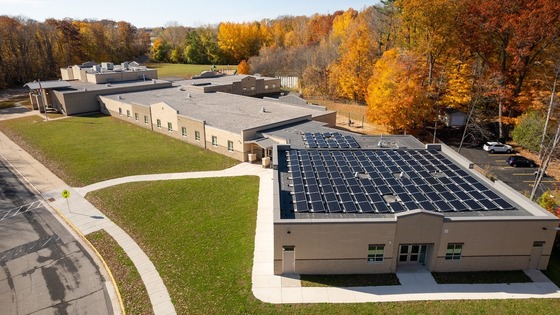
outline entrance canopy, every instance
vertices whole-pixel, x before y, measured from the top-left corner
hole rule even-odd
[[[68,82],[61,80],[55,80],[51,81],[33,82],[29,82],[24,85],[24,88],[26,85],[29,89],[33,90],[44,89],[67,88],[71,86]]]
[[[255,144],[264,149],[268,149],[273,147],[273,146],[278,143],[268,138],[261,138],[259,139],[247,141],[244,143]]]

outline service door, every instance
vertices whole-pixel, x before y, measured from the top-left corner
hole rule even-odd
[[[529,269],[532,270],[539,269],[539,265],[541,258],[544,242],[534,242],[534,244],[532,248],[529,266]]]
[[[295,246],[283,246],[283,256],[282,260],[283,266],[283,274],[294,274],[295,272]]]

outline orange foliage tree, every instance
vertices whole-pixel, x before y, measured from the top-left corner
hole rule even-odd
[[[238,73],[241,74],[249,74],[250,72],[250,67],[246,60],[243,60],[239,63],[238,68]]]

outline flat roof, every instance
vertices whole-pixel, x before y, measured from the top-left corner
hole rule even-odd
[[[272,80],[277,78],[266,77],[262,76],[257,76],[238,74],[236,75],[225,75],[217,77],[202,78],[186,80],[175,81],[174,83],[186,86],[213,86],[230,85],[234,82],[237,82],[248,77],[254,77],[258,80]]]
[[[314,135],[318,133],[327,135],[337,133],[345,137],[352,137],[360,146],[360,148],[367,149],[391,148],[395,149],[399,148],[424,149],[425,145],[414,137],[403,135],[367,135],[351,132],[341,129],[327,127],[325,123],[314,121],[303,122],[286,125],[276,128],[272,128],[261,132],[263,136],[278,139],[284,139],[291,147],[300,149],[309,148],[308,143],[305,139],[306,134],[310,134]]]
[[[127,81],[115,82],[100,84],[91,83],[78,81],[79,80],[66,81],[62,81],[68,83],[67,87],[55,92],[62,93],[75,93],[87,91],[101,91],[105,90],[109,91],[113,89],[137,86],[141,86],[152,85],[155,83],[159,84],[163,84],[167,83],[169,87],[172,83],[164,80],[150,79],[145,80],[141,80]]]
[[[226,93],[217,92],[213,93],[204,93],[197,89],[182,86],[139,92],[123,93],[116,95],[107,95],[102,97],[127,103],[149,107],[150,105],[163,102],[177,110],[179,115],[206,122],[207,125],[235,133],[240,133],[244,130],[256,129],[291,120],[304,119],[323,115],[333,112],[312,107],[308,108],[272,101]]]
[[[280,184],[280,219],[344,219],[373,218],[394,218],[396,214],[417,210],[423,210],[440,214],[450,218],[458,217],[473,218],[535,216],[510,199],[480,180],[440,151],[433,149],[389,149],[385,148],[371,149],[342,149],[338,148],[320,149],[290,149],[279,149],[277,159]]]
[[[42,88],[42,89],[46,89],[65,88],[70,87],[70,85],[67,81],[59,80],[55,80],[51,81],[34,82],[30,82],[24,85],[25,87],[26,85],[29,89],[36,90]]]

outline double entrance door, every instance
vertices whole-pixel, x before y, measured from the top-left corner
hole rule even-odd
[[[417,263],[424,264],[426,260],[428,245],[420,244],[403,244],[399,246],[399,252],[398,263],[400,264],[413,263]]]

